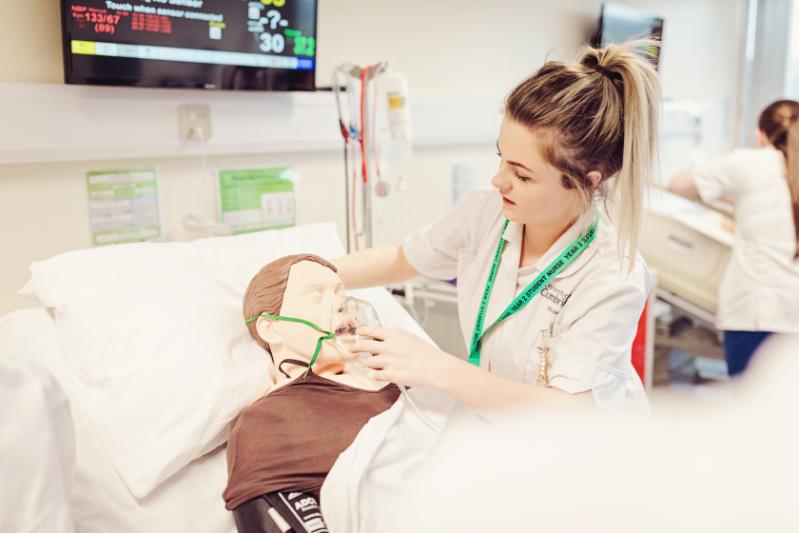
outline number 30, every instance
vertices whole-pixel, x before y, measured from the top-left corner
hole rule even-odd
[[[261,41],[260,47],[261,51],[268,53],[269,52],[282,53],[285,47],[285,40],[282,34],[278,34],[272,35],[268,33],[262,33],[260,37]]]

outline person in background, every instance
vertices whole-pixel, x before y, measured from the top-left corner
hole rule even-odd
[[[711,203],[726,197],[735,204],[735,241],[732,257],[719,290],[717,327],[724,332],[725,355],[730,376],[736,376],[743,372],[760,344],[773,332],[799,333],[799,101],[779,100],[766,107],[760,115],[757,132],[759,147],[738,149],[673,177],[668,186],[670,191],[685,197]]]

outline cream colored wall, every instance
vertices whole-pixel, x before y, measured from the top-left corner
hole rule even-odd
[[[412,97],[500,98],[514,82],[542,63],[547,56],[568,54],[595,29],[602,0],[543,1],[407,0],[401,3],[388,0],[320,0],[319,27],[318,84],[327,85],[333,66],[343,61],[366,63],[385,59],[409,77]],[[0,312],[33,304],[14,293],[26,281],[29,262],[90,244],[84,174],[87,170],[136,166],[157,166],[161,169],[167,233],[170,239],[182,240],[194,237],[182,227],[181,220],[186,213],[211,214],[211,208],[203,201],[208,172],[216,168],[236,168],[263,165],[296,165],[301,175],[300,223],[336,220],[343,235],[344,217],[342,162],[340,152],[208,157],[204,175],[198,158],[168,158],[160,160],[57,162],[17,165],[0,164],[0,244],[4,250],[0,267]],[[720,109],[714,99],[734,95],[739,37],[736,17],[742,0],[676,0],[669,2],[639,1],[625,3],[645,6],[667,17],[663,78],[666,96],[705,102]],[[383,213],[377,229],[377,243],[397,242],[409,229],[408,214],[412,212],[413,226],[429,222],[450,204],[450,164],[468,158],[489,179],[495,162],[491,143],[476,145],[417,149],[413,166],[407,171],[407,189],[377,207]],[[0,21],[0,82],[61,84],[62,77],[58,0],[4,1],[4,16]],[[713,133],[723,143],[727,134],[720,119]]]
[[[708,0],[702,1],[680,0],[636,0],[633,4],[664,17],[664,44],[660,70],[665,97],[677,101],[693,101],[704,104],[707,108],[707,150],[710,155],[729,149],[732,145],[736,109],[740,86],[739,75],[739,62],[744,41],[743,28],[745,24],[745,2],[734,0]]]
[[[62,65],[59,0],[35,0],[28,2],[18,2],[11,0],[2,0],[4,16],[0,18],[0,41],[3,46],[3,52],[0,56],[0,81],[14,82],[59,83],[63,80]]]

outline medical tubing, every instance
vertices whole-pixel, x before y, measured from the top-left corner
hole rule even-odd
[[[357,191],[358,187],[357,164],[353,157],[352,172],[352,203],[351,207],[352,211],[352,223],[354,236],[354,240],[356,251],[359,251],[359,243],[358,238],[362,235],[362,231],[358,231],[357,218]],[[357,154],[354,143],[352,146],[352,151],[353,155]]]
[[[362,195],[361,199],[363,212],[362,215],[362,232],[364,236],[366,249],[372,245],[371,240],[373,229],[372,198],[370,178],[370,171],[368,167],[368,162],[369,158],[368,151],[369,144],[368,133],[368,87],[371,77],[372,66],[366,66],[361,70],[360,81],[361,92],[360,95],[360,136],[362,183]]]
[[[345,213],[348,213],[350,208],[348,186],[349,180],[348,139],[345,138],[345,142],[343,150],[344,156],[344,167],[345,181],[344,179],[345,187],[344,193],[345,199]],[[346,249],[348,254],[351,252],[351,247],[350,224],[345,224],[346,228]]]
[[[361,89],[360,98],[360,133],[359,137],[361,153],[362,157],[361,166],[362,179],[364,184],[368,181],[367,158],[365,132],[366,128],[365,116],[366,112],[366,93],[367,75],[370,67],[367,66],[362,69],[360,77],[360,85]]]
[[[308,367],[309,372],[321,351],[322,342],[326,340],[331,340],[335,337],[335,333],[324,330],[311,322],[300,318],[288,317],[273,315],[266,313],[260,313],[260,314],[246,319],[244,323],[248,325],[260,318],[268,318],[302,324],[308,326],[317,331],[325,334],[317,339],[315,350]],[[435,426],[427,417],[409,395],[405,386],[397,384],[397,386],[404,397],[418,415],[424,424],[436,433],[439,433]]]
[[[358,231],[357,216],[357,191],[358,183],[357,160],[356,156],[358,153],[357,146],[359,143],[361,124],[356,123],[358,115],[356,111],[357,107],[357,88],[354,75],[349,75],[347,88],[348,96],[348,104],[350,111],[350,135],[353,142],[349,144],[351,151],[352,205],[352,217],[353,239],[356,251],[360,248],[358,239],[362,235],[362,231]]]
[[[404,398],[410,405],[417,414],[422,422],[430,429],[435,433],[439,434],[440,432],[425,414],[423,414],[421,410],[418,406],[412,399],[405,386],[398,384],[396,384]]]
[[[370,142],[372,155],[378,183],[381,182],[381,173],[379,156],[378,137],[376,133],[377,107],[379,92],[379,85],[378,78],[373,77],[371,81],[372,91],[372,95],[370,119]]]
[[[344,192],[345,200],[345,213],[349,213],[349,193],[348,189],[349,179],[349,144],[350,138],[349,131],[344,119],[341,102],[341,87],[339,83],[339,69],[335,69],[332,76],[332,88],[334,95],[339,123],[339,128],[344,141],[344,146],[343,150],[344,160],[345,188]],[[346,245],[347,253],[350,253],[351,247],[350,224],[346,223]]]
[[[309,371],[316,361],[321,350],[322,342],[325,340],[329,340],[335,338],[335,333],[324,330],[311,322],[303,319],[291,317],[287,317],[265,313],[260,314],[246,319],[244,323],[248,325],[261,317],[302,324],[308,326],[317,331],[325,334],[317,339],[315,350],[308,366]]]

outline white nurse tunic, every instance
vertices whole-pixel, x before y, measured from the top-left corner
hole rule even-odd
[[[799,260],[795,259],[796,239],[789,188],[785,178],[784,159],[780,151],[772,147],[755,149],[739,149],[698,167],[694,174],[694,182],[703,200],[709,204],[725,196],[735,199],[735,242],[731,259],[719,289],[719,299],[716,324],[719,329],[726,330],[799,333]]]
[[[496,374],[536,386],[541,353],[546,353],[548,385],[572,393],[590,392],[601,409],[646,408],[647,402],[643,386],[631,363],[631,346],[650,287],[650,277],[643,259],[637,256],[631,273],[621,264],[615,231],[606,219],[601,219],[594,241],[526,306],[484,336],[480,366]],[[478,190],[464,197],[457,206],[432,224],[413,233],[403,242],[403,251],[409,263],[423,276],[444,280],[457,278],[459,319],[466,346],[470,346],[473,327],[505,218],[502,214],[501,196],[494,188]],[[587,229],[597,214],[593,208],[572,225],[534,265],[519,269],[523,224],[510,222],[503,237],[506,242],[485,319],[486,327],[491,324],[517,295]]]

